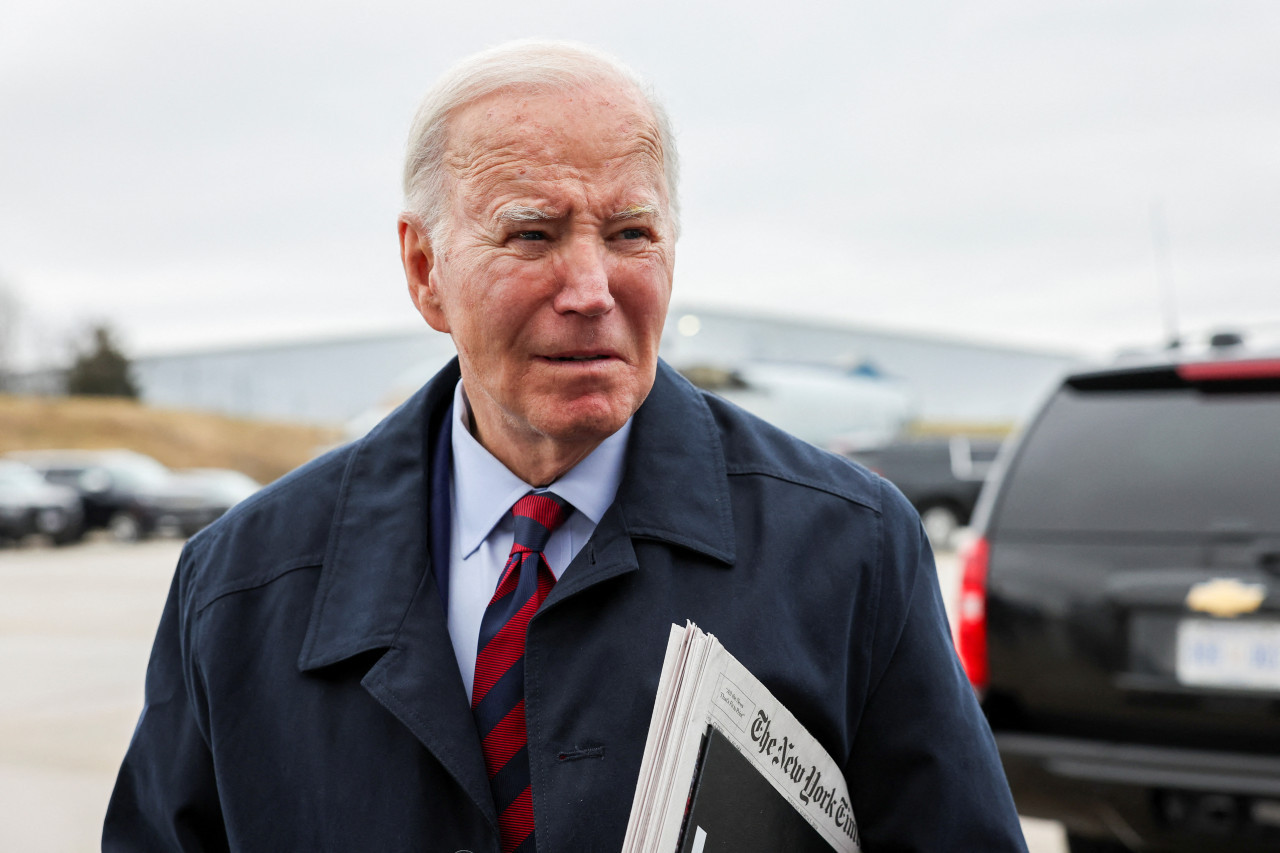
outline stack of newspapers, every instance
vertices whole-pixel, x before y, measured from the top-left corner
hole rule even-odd
[[[712,636],[690,624],[672,627],[622,853],[712,853],[716,851],[801,851],[854,853],[860,850],[858,832],[841,768],[796,719]]]

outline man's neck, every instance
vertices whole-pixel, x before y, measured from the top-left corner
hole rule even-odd
[[[488,445],[477,434],[476,439],[519,478],[540,489],[549,486],[587,457],[601,444],[600,440],[566,449],[561,443],[541,442],[518,449],[513,453],[504,455]]]
[[[596,437],[578,442],[567,442],[533,434],[516,439],[499,429],[481,429],[464,386],[462,396],[464,407],[461,420],[471,435],[487,451],[524,482],[538,488],[548,487],[593,452],[607,437]]]

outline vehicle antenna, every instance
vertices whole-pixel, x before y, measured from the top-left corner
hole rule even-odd
[[[1151,228],[1156,268],[1157,285],[1163,309],[1168,349],[1176,349],[1182,344],[1178,327],[1176,299],[1169,242],[1162,201],[1154,198],[1150,207]]]

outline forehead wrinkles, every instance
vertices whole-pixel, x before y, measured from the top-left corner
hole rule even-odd
[[[570,181],[592,182],[625,176],[628,170],[650,184],[665,202],[666,196],[660,136],[646,110],[604,93],[564,95],[566,119],[547,121],[547,101],[534,98],[499,95],[466,108],[454,121],[444,162],[455,187],[467,183],[470,191],[492,189],[503,182]]]
[[[621,171],[631,168],[653,175],[661,175],[661,149],[655,133],[647,132],[636,133],[624,142],[582,138],[574,145],[575,151],[566,156],[565,146],[550,140],[527,137],[513,140],[502,139],[499,134],[459,141],[448,154],[445,162],[454,180],[466,181],[497,173],[515,179],[526,178],[536,180],[548,177],[553,173],[558,177],[582,176],[588,171]]]

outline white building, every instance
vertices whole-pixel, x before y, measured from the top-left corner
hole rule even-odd
[[[1008,423],[1020,420],[1060,375],[1078,360],[1072,354],[997,346],[882,331],[860,327],[673,307],[661,355],[675,367],[705,366],[729,369],[753,363],[803,365],[887,379],[907,389],[919,418],[930,421],[977,423]],[[135,360],[133,369],[145,401],[157,406],[206,410],[241,416],[334,424],[343,424],[370,410],[393,405],[454,355],[450,339],[423,326],[420,331],[153,355]]]

